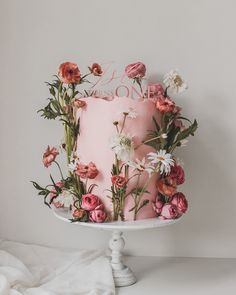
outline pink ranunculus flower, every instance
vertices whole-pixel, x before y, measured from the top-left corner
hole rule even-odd
[[[75,98],[73,102],[73,106],[77,108],[82,108],[86,106],[86,102],[83,100],[76,98]]]
[[[156,197],[156,201],[152,203],[152,206],[154,210],[157,214],[160,214],[162,210],[162,208],[164,204],[164,203],[157,198]]]
[[[113,175],[111,178],[112,184],[119,188],[123,188],[126,184],[127,182],[126,178],[120,175]]]
[[[170,98],[166,97],[162,97],[164,96],[160,97],[159,97],[156,102],[156,108],[162,113],[168,113],[173,112],[175,108],[175,104]]]
[[[93,179],[97,176],[99,172],[96,166],[93,162],[91,162],[87,165],[83,165],[85,164],[78,163],[75,170],[75,173],[82,178],[86,178]]]
[[[125,72],[128,77],[129,78],[133,79],[138,78],[143,78],[145,75],[146,71],[146,67],[143,63],[139,62],[135,62],[137,63],[133,63],[126,66],[125,71]]]
[[[61,208],[65,206],[59,202],[56,201],[56,198],[52,200],[53,205],[57,208]],[[55,197],[56,197],[56,190],[55,187],[53,187],[50,192],[49,197],[51,199]],[[62,188],[64,187],[64,183],[61,181],[57,182],[56,181],[56,185],[58,188]]]
[[[174,195],[173,196],[170,202],[171,204],[176,206],[177,208],[177,212],[178,210],[179,216],[180,216],[187,211],[188,207],[188,203],[186,198],[184,194],[180,192],[179,192]]]
[[[166,203],[162,208],[161,212],[161,216],[162,218],[160,219],[173,219],[177,218],[179,214],[178,210],[176,205],[168,203]]]
[[[148,98],[152,98],[157,97],[160,95],[164,95],[164,90],[161,84],[159,83],[155,83],[157,84],[149,84],[147,87],[147,92]]]
[[[82,195],[81,206],[82,209],[89,211],[93,210],[100,205],[101,205],[101,202],[97,195],[91,194],[90,193],[88,194]]]
[[[50,147],[49,145],[43,155],[43,163],[45,167],[49,167],[56,158],[57,154],[58,156],[59,154],[58,150],[54,147],[50,148]]]
[[[64,62],[59,66],[59,70],[58,73],[59,77],[62,82],[67,84],[74,83],[79,83],[81,78],[80,70],[79,69],[77,65],[77,64],[69,62]]]
[[[97,208],[96,209],[89,212],[89,215],[90,221],[97,223],[101,223],[105,221],[107,217],[107,215],[105,211],[101,209]]]
[[[90,72],[95,76],[101,76],[103,72],[101,67],[102,66],[97,63],[93,63],[91,67],[89,67]]]
[[[185,127],[182,121],[183,120],[177,119],[175,119],[174,122],[175,127],[182,129]]]
[[[175,180],[177,185],[180,185],[184,183],[185,179],[185,174],[183,168],[179,165],[175,164],[174,166],[171,166],[171,170],[169,176],[171,179]]]

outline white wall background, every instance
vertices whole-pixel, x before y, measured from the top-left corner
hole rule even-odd
[[[48,171],[41,164],[42,153],[47,144],[57,144],[61,135],[60,124],[41,119],[35,111],[43,106],[48,95],[47,89],[43,82],[51,79],[60,63],[67,60],[77,62],[80,68],[84,68],[93,61],[100,62],[114,60],[122,67],[131,62],[140,60],[145,63],[151,76],[159,76],[173,68],[178,68],[188,80],[190,88],[183,96],[177,97],[177,102],[184,107],[185,114],[191,118],[198,117],[199,127],[196,137],[192,138],[187,148],[179,154],[184,159],[187,180],[183,190],[188,197],[190,205],[189,212],[180,223],[168,228],[130,233],[127,237],[127,252],[140,255],[200,256],[219,257],[236,257],[236,234],[235,157],[236,141],[235,137],[236,77],[235,1],[227,0],[161,0],[132,1],[128,0],[113,1],[109,0],[92,1],[88,0],[61,1],[55,0],[0,0],[0,95],[1,99],[0,116],[1,143],[0,148],[0,237],[8,239],[62,247],[85,248],[101,248],[107,245],[108,233],[84,228],[57,220],[44,205],[29,182],[33,179],[46,184],[48,180]]]

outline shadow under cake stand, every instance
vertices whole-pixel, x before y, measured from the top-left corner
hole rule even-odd
[[[129,267],[123,264],[122,257],[122,251],[125,245],[125,241],[122,235],[123,232],[140,230],[157,228],[162,227],[176,223],[180,219],[170,220],[161,220],[157,218],[151,218],[149,219],[140,220],[134,221],[129,221],[121,222],[123,221],[118,221],[107,223],[78,222],[73,222],[73,224],[78,224],[78,225],[92,228],[105,230],[112,231],[112,236],[109,242],[109,247],[111,251],[111,258],[110,262],[112,268],[115,285],[117,287],[128,286],[133,284],[137,281],[133,273]],[[62,209],[54,209],[53,211],[56,217],[62,220],[68,222],[72,222],[69,220],[71,216],[69,212]]]

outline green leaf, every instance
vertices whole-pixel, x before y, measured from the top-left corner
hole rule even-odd
[[[44,190],[44,188],[40,186],[40,185],[33,181],[31,181],[31,182],[36,189],[39,190]]]
[[[191,135],[193,136],[198,126],[197,122],[195,119],[192,125],[191,125],[187,128],[181,132],[179,134],[176,139],[176,142],[180,141],[186,138]]]
[[[138,211],[149,203],[149,201],[150,200],[146,199],[144,200],[143,200],[137,211]]]
[[[157,131],[159,132],[160,131],[160,127],[155,118],[156,117],[152,117],[152,119],[154,123],[156,130]]]
[[[172,147],[172,151],[176,146],[180,146],[181,145],[181,141],[191,135],[194,136],[194,133],[198,127],[198,124],[196,120],[194,120],[193,124],[189,126],[189,127],[185,129],[177,135],[176,139]]]

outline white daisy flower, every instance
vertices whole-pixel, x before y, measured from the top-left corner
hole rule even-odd
[[[149,178],[154,171],[155,169],[155,167],[149,163],[147,163],[145,158],[144,158],[141,160],[137,159],[134,161],[129,162],[128,164],[131,168],[132,167],[140,172],[146,171],[147,173],[148,171],[149,176]]]
[[[174,159],[173,159],[171,154],[170,153],[166,153],[166,150],[162,150],[162,149],[156,153],[152,152],[148,154],[148,158],[151,162],[153,164],[157,164],[157,166],[160,172],[160,174],[169,174],[170,172],[171,166],[175,165],[174,164]]]
[[[129,162],[134,149],[133,145],[132,136],[128,134],[117,134],[111,138],[110,146],[117,156],[118,160],[121,160],[126,163]]]
[[[172,70],[164,76],[164,80],[163,81],[166,87],[168,87],[177,93],[181,93],[182,92],[188,88],[187,84],[179,74],[176,70]]]
[[[69,191],[65,190],[63,190],[61,194],[57,196],[56,201],[63,205],[64,205],[65,208],[69,208],[73,205],[75,200],[75,196]]]
[[[120,115],[125,115],[129,118],[134,119],[137,117],[137,112],[132,108],[128,108],[126,109],[122,109],[119,114]]]

